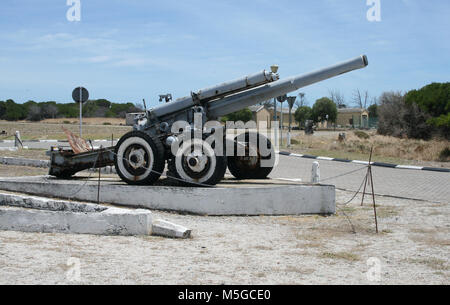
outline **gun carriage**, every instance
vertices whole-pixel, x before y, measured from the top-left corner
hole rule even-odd
[[[69,177],[79,171],[94,167],[102,167],[113,164],[122,180],[131,185],[152,185],[160,178],[167,163],[170,176],[191,185],[215,185],[223,179],[227,168],[237,179],[265,179],[273,171],[275,150],[269,139],[260,134],[245,133],[240,139],[227,140],[225,136],[216,137],[221,126],[205,127],[207,122],[216,120],[221,117],[267,100],[285,95],[304,87],[348,72],[366,67],[368,63],[367,57],[363,55],[353,59],[313,72],[280,80],[279,75],[273,72],[264,71],[208,88],[192,92],[189,96],[172,101],[172,95],[161,95],[159,100],[167,103],[148,110],[143,114],[136,117],[133,130],[121,138],[116,146],[99,150],[93,150],[79,154],[74,152],[60,149],[52,149],[49,153],[51,160],[50,174],[59,177]],[[215,153],[219,141],[223,141],[223,152],[231,150],[225,148],[232,146],[233,155]],[[255,147],[249,146],[253,135],[257,142]],[[235,152],[240,149],[246,153],[242,155]],[[207,140],[215,138],[214,143]]]

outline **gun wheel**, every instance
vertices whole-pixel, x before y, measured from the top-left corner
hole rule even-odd
[[[200,139],[193,139],[188,141],[181,143],[176,155],[169,162],[169,175],[174,180],[186,185],[195,186],[210,185],[212,186],[218,184],[224,177],[227,168],[226,157],[222,156],[217,156],[212,146],[205,141]]]
[[[245,135],[236,137],[234,141],[235,148],[234,151],[234,156],[228,157],[228,168],[230,172],[235,178],[240,180],[249,179],[266,179],[273,170],[276,162],[275,161],[276,155],[272,145],[269,139],[262,135],[257,133],[246,133]]]
[[[152,185],[159,179],[164,169],[165,163],[163,146],[161,142],[158,138],[153,138],[146,134],[145,133],[133,131],[122,137],[116,147],[115,156],[115,167],[118,174],[123,181],[131,185]]]

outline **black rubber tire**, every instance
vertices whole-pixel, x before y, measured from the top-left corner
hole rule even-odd
[[[224,179],[225,174],[227,169],[227,158],[224,156],[220,156],[214,155],[216,166],[214,170],[213,174],[208,180],[200,182],[192,181],[187,181],[181,177],[176,168],[176,158],[174,155],[168,162],[168,177],[171,181],[172,184],[183,186],[199,187],[206,186],[214,186]]]
[[[122,137],[116,146],[114,159],[116,171],[117,173],[123,181],[130,185],[152,185],[159,180],[165,167],[164,147],[160,140],[145,133],[138,131],[132,131]],[[142,179],[138,181],[131,179],[127,178],[125,173],[122,172],[118,163],[118,157],[119,151],[124,142],[131,138],[137,138],[144,139],[149,145],[152,151],[154,157],[152,170],[147,176]]]
[[[177,172],[175,164],[175,158],[170,159],[168,162],[168,177],[173,184],[181,186],[201,187],[204,186],[214,186],[221,182],[224,178],[226,172],[227,166],[227,157],[216,157],[216,169],[212,177],[205,182],[199,183],[184,181]]]
[[[241,180],[251,179],[258,180],[268,179],[267,178],[273,170],[275,166],[265,167],[261,167],[261,161],[261,157],[259,157],[256,167],[250,167],[246,166],[239,161],[243,158],[242,157],[231,156],[233,157],[228,157],[228,168],[230,172],[236,179]],[[261,134],[257,134],[258,140],[258,146],[262,138],[267,140],[268,145],[268,149],[271,149],[271,156],[266,157],[262,159],[268,160],[272,158],[273,154],[275,154],[271,141]],[[249,132],[245,136],[246,141],[249,141]],[[235,156],[237,153],[237,148],[235,144]],[[235,141],[238,139],[236,137]]]

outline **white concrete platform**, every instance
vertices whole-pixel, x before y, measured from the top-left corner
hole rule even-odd
[[[80,234],[105,235],[131,236],[138,235],[152,235],[152,213],[147,210],[136,210],[102,206],[92,204],[61,201],[45,198],[14,194],[0,193],[0,230],[6,230],[26,232],[53,233]]]
[[[274,215],[334,214],[336,213],[335,187],[330,185],[313,185],[284,181],[248,181],[240,182],[232,180],[226,180],[215,188],[201,188],[162,186],[130,186],[123,183],[118,178],[103,178],[101,186],[100,199],[103,203],[149,209],[201,215],[222,216],[228,215],[245,216]],[[71,180],[59,180],[46,176],[32,177],[0,178],[0,190],[22,192],[36,195],[71,199],[92,202],[96,201],[98,188],[96,179],[88,180],[79,177]]]

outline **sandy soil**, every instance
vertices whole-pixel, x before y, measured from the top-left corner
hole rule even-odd
[[[358,199],[348,206],[340,208],[339,215],[328,217],[315,216],[287,217],[210,217],[188,216],[156,212],[156,216],[193,228],[193,238],[189,240],[175,240],[152,237],[105,237],[97,236],[0,232],[0,284],[70,284],[68,275],[73,274],[70,258],[80,259],[80,284],[344,284],[450,284],[449,259],[448,255],[450,243],[449,204],[442,204],[378,197],[380,234],[375,235],[373,209],[369,206],[361,207]],[[367,275],[369,269],[368,260],[373,257],[380,261],[381,282],[369,281]],[[352,197],[352,193],[337,191],[337,201],[342,204]]]
[[[19,122],[12,122],[0,121],[0,131],[6,131],[9,136],[1,136],[0,140],[14,139],[14,135],[15,131],[20,131],[22,140],[66,140],[67,138],[61,127],[63,127],[77,134],[79,131],[79,126],[77,124],[63,124],[55,122],[53,123],[41,123]],[[91,139],[95,140],[100,139],[110,139],[112,135],[117,139],[132,129],[130,126],[118,126],[113,123],[108,122],[108,119],[101,121],[97,119],[90,119],[92,120],[84,123],[87,124],[83,126],[83,137],[87,139]],[[111,125],[102,125],[105,123],[113,124]]]
[[[40,168],[26,167],[18,166],[0,165],[0,177],[13,177],[28,176],[32,176],[47,175],[49,171],[48,169],[44,168]]]

